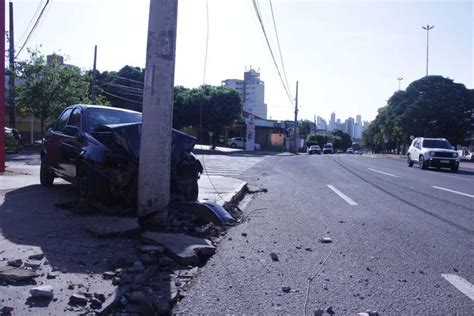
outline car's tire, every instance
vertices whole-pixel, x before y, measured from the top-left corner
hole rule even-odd
[[[234,143],[233,143],[229,146],[232,148],[236,148],[238,146]]]
[[[422,155],[420,155],[419,160],[419,165],[420,169],[426,169],[428,168],[428,164],[427,163],[424,159],[424,156]]]
[[[451,166],[451,171],[454,172],[458,172],[459,168],[459,165],[456,166],[452,167]]]
[[[54,180],[54,175],[51,171],[49,167],[47,156],[46,155],[41,158],[40,175],[40,184],[44,186],[50,186],[53,184]]]
[[[407,155],[407,163],[408,167],[413,167],[413,163],[414,164],[412,160],[411,159],[410,155]]]

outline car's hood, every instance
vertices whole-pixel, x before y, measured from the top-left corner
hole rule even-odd
[[[112,151],[118,151],[132,156],[138,159],[140,151],[140,140],[142,123],[128,123],[126,124],[121,124],[99,125],[91,133],[94,137],[106,146]],[[196,142],[196,138],[181,132],[174,129],[172,131],[172,137],[171,156],[172,162],[178,162],[191,152]]]

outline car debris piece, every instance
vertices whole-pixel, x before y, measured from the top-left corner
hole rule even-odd
[[[200,200],[192,202],[180,201],[173,204],[173,208],[183,213],[188,214],[196,215],[200,219],[206,222],[210,222],[216,225],[234,224],[236,221],[228,211],[223,207],[217,203],[206,200]]]
[[[287,286],[283,286],[285,287],[282,287],[282,291],[286,293],[289,293],[291,291],[291,287]]]

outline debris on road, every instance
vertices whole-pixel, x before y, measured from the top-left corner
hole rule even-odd
[[[17,267],[17,268],[22,266],[23,265],[23,261],[20,259],[14,259],[16,260],[11,260],[7,261],[7,265],[13,267]]]
[[[247,237],[247,233],[244,232],[240,234],[242,235],[240,236]]]
[[[26,282],[31,281],[35,278],[39,276],[37,273],[27,270],[19,268],[7,266],[3,266],[5,267],[0,267],[0,281],[4,281],[8,284],[20,282]]]
[[[74,304],[81,305],[86,305],[88,302],[88,298],[82,294],[76,293],[70,296],[69,303],[72,305],[76,305]]]
[[[325,312],[323,309],[316,309],[314,312],[314,316],[323,316]]]
[[[197,265],[206,260],[212,255],[214,254],[216,249],[209,240],[195,237],[183,234],[162,233],[152,232],[146,232],[142,234],[142,239],[147,242],[155,243],[164,246],[174,260],[183,265]]]
[[[331,243],[332,243],[332,239],[329,237],[324,237],[320,239],[319,240],[320,243],[326,243],[324,244]]]
[[[34,287],[30,289],[30,291],[31,297],[36,298],[43,298],[52,299],[54,295],[53,292],[53,287],[49,285],[43,285],[35,287]]]
[[[85,226],[85,230],[90,233],[98,237],[106,238],[119,237],[131,237],[138,236],[141,229],[138,223],[136,218],[115,217],[109,216],[105,219],[100,221],[100,218],[94,217],[90,218],[90,223]]]
[[[312,252],[313,251],[312,248],[308,247],[304,249],[307,251]]]
[[[326,311],[328,314],[333,315],[335,314],[335,311],[334,311],[332,306],[331,306],[327,308]]]
[[[272,252],[271,254],[270,252],[270,256],[272,260],[276,262],[279,261],[279,258],[277,254]]]
[[[285,287],[282,287],[282,291],[286,293],[289,293],[291,291],[291,287],[287,286],[283,286]]]
[[[31,255],[27,258],[29,259],[34,260],[41,260],[46,256],[42,253],[37,254]]]

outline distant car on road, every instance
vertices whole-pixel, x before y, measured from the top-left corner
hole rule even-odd
[[[355,149],[354,154],[362,155],[362,151],[360,150],[356,150]]]
[[[321,154],[321,150],[319,145],[313,145],[308,148],[308,154]]]
[[[328,143],[323,146],[323,154],[332,154],[334,153],[334,149],[332,143]]]
[[[450,168],[452,172],[457,172],[459,168],[460,158],[458,152],[454,150],[454,148],[445,138],[426,138],[418,137],[413,140],[407,154],[407,163],[409,167],[412,167],[414,163],[417,163],[421,169],[426,169],[430,167],[436,167],[437,169],[444,168]]]
[[[351,147],[347,149],[346,152],[348,154],[354,154],[354,151],[352,147]]]

